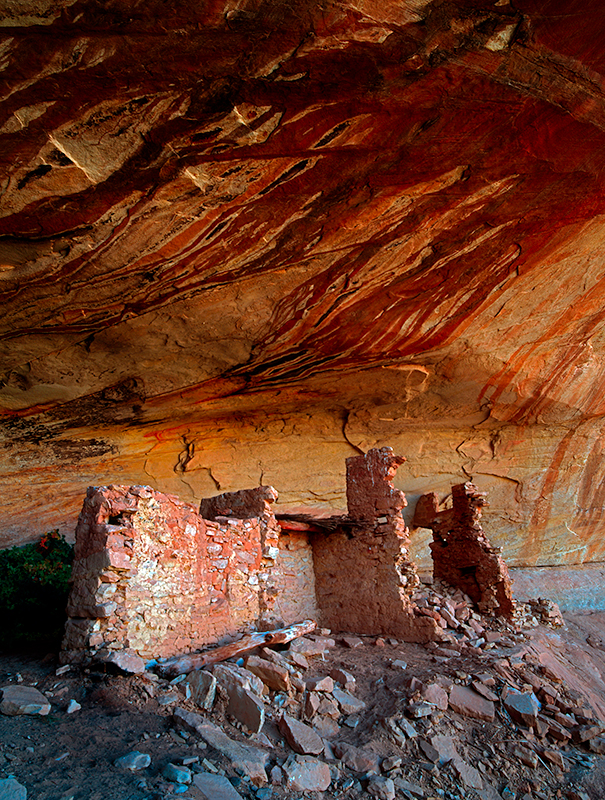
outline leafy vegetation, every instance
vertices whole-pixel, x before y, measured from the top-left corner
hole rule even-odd
[[[37,543],[0,551],[0,648],[6,651],[10,649],[54,648],[59,645],[66,617],[65,613],[73,558],[73,548],[57,530],[48,533]]]

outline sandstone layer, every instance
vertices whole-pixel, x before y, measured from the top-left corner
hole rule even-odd
[[[600,2],[452,0],[239,2],[103,3],[92,0],[9,0],[0,23],[0,263],[1,547],[28,541],[54,527],[71,536],[89,485],[147,484],[196,504],[201,497],[263,483],[278,488],[281,507],[345,508],[343,458],[387,444],[408,457],[395,482],[409,497],[408,524],[418,496],[469,480],[491,496],[484,528],[509,565],[577,564],[604,560],[603,485],[605,142],[605,10]],[[412,536],[412,551],[422,564],[430,533],[420,530]]]

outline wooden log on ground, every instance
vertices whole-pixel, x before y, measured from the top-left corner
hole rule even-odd
[[[316,623],[311,620],[305,620],[287,627],[266,632],[255,632],[244,636],[238,640],[205,652],[173,657],[157,665],[155,669],[161,677],[170,678],[193,671],[212,664],[219,663],[227,659],[260,646],[285,643],[311,632],[316,628]]]

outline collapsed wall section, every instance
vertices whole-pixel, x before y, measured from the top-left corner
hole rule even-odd
[[[452,508],[440,511],[437,495],[432,493],[421,496],[417,504],[413,524],[418,527],[430,528],[433,532],[433,541],[430,545],[433,562],[433,577],[462,590],[470,597],[482,613],[495,614],[510,617],[514,610],[511,582],[507,567],[500,554],[501,549],[492,546],[480,523],[481,509],[488,504],[483,493],[473,484],[468,482],[452,486]]]
[[[264,512],[258,517],[241,519],[216,515],[214,520],[203,519],[191,505],[145,486],[90,487],[76,529],[76,548],[62,660],[74,663],[110,659],[115,652],[129,650],[144,658],[166,657],[193,650],[260,625],[270,625],[275,594],[273,575],[279,529],[269,508],[270,487],[260,487]]]

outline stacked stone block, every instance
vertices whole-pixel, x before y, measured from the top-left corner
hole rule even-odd
[[[392,486],[396,470],[405,459],[385,447],[347,459],[347,517],[337,516],[284,535],[281,545],[287,556],[279,563],[281,528],[271,508],[278,495],[272,486],[227,493],[202,500],[199,513],[193,506],[144,486],[112,486],[89,489],[78,523],[73,578],[62,660],[82,663],[94,660],[116,661],[116,652],[146,659],[171,657],[214,645],[252,629],[269,629],[311,617],[332,630],[395,636],[408,641],[429,641],[442,636],[436,620],[419,609],[412,596],[418,584],[415,565],[409,558],[409,533],[401,511],[406,505],[405,494]],[[423,495],[416,508],[415,524],[433,528],[434,575],[467,593],[483,612],[511,615],[513,606],[507,568],[496,549],[491,546],[479,523],[484,496],[468,483],[453,487],[453,510],[439,511],[436,495]]]

